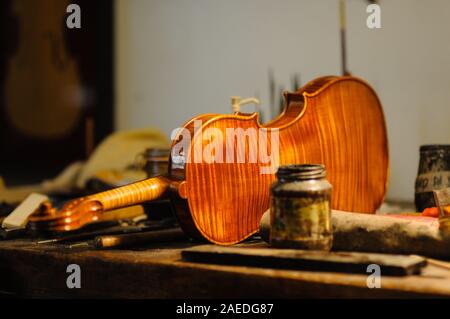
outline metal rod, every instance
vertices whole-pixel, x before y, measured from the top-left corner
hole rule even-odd
[[[346,13],[345,0],[341,0],[339,1],[340,23],[340,29],[341,51],[341,61],[342,75],[348,75],[349,73],[347,69],[347,62],[346,41]]]

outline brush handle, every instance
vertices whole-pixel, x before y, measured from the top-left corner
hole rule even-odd
[[[97,236],[94,240],[94,244],[95,248],[99,249],[104,248],[111,248],[128,247],[134,245],[161,243],[172,242],[180,240],[184,240],[187,238],[183,231],[179,228],[173,228],[175,229],[170,229],[151,231],[147,231],[139,233],[135,233],[115,235]]]

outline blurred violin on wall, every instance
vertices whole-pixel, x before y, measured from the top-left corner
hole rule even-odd
[[[187,122],[174,138],[167,177],[152,178],[122,187],[69,202],[61,211],[33,216],[31,223],[34,228],[61,231],[77,228],[88,222],[100,219],[104,211],[152,200],[166,195],[170,196],[181,226],[188,235],[215,243],[226,245],[237,243],[257,232],[261,216],[269,206],[269,189],[278,165],[301,163],[322,163],[326,166],[328,178],[333,185],[332,207],[338,210],[366,213],[373,213],[383,201],[387,186],[388,170],[388,146],[386,128],[381,105],[375,91],[363,80],[353,77],[325,76],[310,82],[294,93],[285,93],[286,106],[282,114],[267,124],[260,125],[257,113],[247,114],[237,112],[229,115],[211,114],[200,115]],[[235,134],[228,134],[232,130]]]
[[[20,0],[13,3],[13,8],[20,17],[21,24],[19,30],[19,45],[8,66],[7,75],[5,83],[5,99],[6,113],[13,126],[23,134],[43,138],[56,138],[69,134],[74,128],[82,114],[83,101],[81,91],[81,78],[77,62],[70,54],[65,45],[62,21],[69,1],[53,0],[39,1],[28,1]],[[46,14],[35,14],[42,9]]]
[[[99,1],[79,0],[75,1],[83,8],[82,29],[71,29],[66,26],[67,8],[73,1],[67,0],[1,0],[0,5],[0,41],[3,45],[0,54],[0,152],[5,155],[0,158],[0,173],[8,184],[35,183],[55,175],[74,161],[86,158],[95,144],[111,132],[113,128],[112,110],[113,106],[113,61],[112,57],[113,19],[113,3],[109,1]],[[31,167],[29,158],[33,157]]]

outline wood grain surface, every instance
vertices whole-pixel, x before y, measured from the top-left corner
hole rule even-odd
[[[367,274],[351,274],[328,272],[318,272],[241,266],[203,264],[188,262],[181,259],[181,251],[196,244],[184,242],[165,244],[153,244],[131,250],[117,250],[63,249],[56,245],[38,245],[28,240],[15,240],[11,241],[0,241],[0,295],[46,298],[52,297],[65,298],[255,298],[369,298],[450,297],[450,269],[429,264],[420,275],[401,277],[382,276],[380,289],[371,289],[367,287]],[[66,283],[69,274],[65,271],[70,264],[78,264],[81,269],[81,289],[68,289]],[[242,243],[237,247],[253,247],[251,243]]]

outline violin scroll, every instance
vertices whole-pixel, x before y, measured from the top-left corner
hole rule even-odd
[[[72,200],[67,203],[58,211],[47,201],[38,212],[30,217],[29,225],[33,230],[57,232],[73,230],[78,229],[90,222],[101,221],[104,212],[119,208],[130,206],[157,199],[162,197],[171,186],[176,188],[179,182],[173,182],[166,178],[162,177],[153,177],[145,180],[93,195]]]

